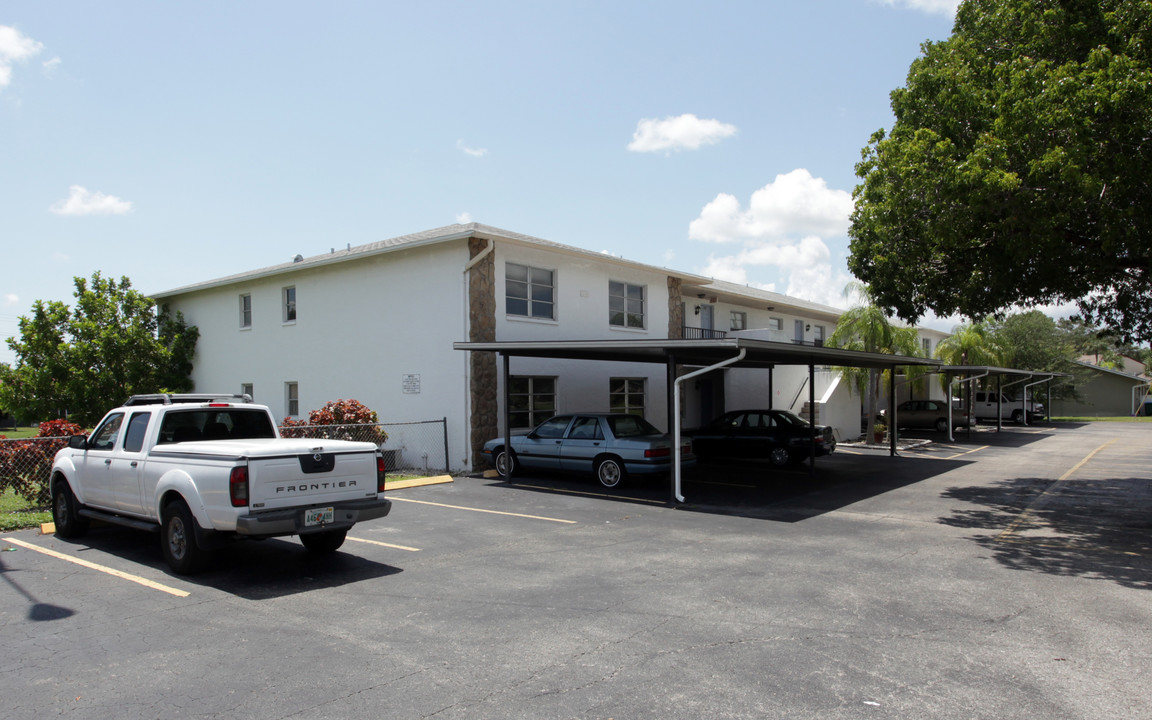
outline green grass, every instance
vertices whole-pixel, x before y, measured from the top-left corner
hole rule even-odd
[[[37,436],[39,431],[39,427],[19,427],[14,429],[10,428],[0,429],[0,434],[9,439],[20,439],[33,438]]]
[[[9,490],[0,494],[0,532],[5,532],[28,528],[38,527],[43,523],[52,522],[51,512],[33,507],[23,498]]]

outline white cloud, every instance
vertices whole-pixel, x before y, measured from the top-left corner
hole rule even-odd
[[[62,59],[58,57],[53,58],[44,62],[42,67],[45,73],[50,74],[54,72],[58,66],[62,63]]]
[[[853,205],[850,192],[829,188],[823,178],[814,178],[806,169],[800,168],[786,174],[777,175],[774,181],[753,193],[747,210],[742,209],[737,197],[722,193],[704,207],[699,217],[689,225],[689,235],[692,239],[721,243],[743,240],[768,240],[806,235],[839,236],[846,235]]]
[[[463,140],[457,140],[457,148],[466,154],[475,157],[484,157],[488,152],[488,150],[483,148],[473,148],[466,145]]]
[[[131,211],[132,203],[103,193],[90,191],[79,185],[71,185],[68,199],[57,202],[50,208],[51,212],[60,215],[122,215]]]
[[[0,25],[0,88],[9,85],[12,77],[13,64],[25,62],[39,53],[43,48],[43,44],[24,35],[14,27]]]
[[[3,302],[4,307],[13,307],[19,303],[19,296],[13,293],[8,293],[3,296],[4,304]]]
[[[823,240],[815,236],[806,236],[795,242],[775,243],[749,243],[739,254],[724,256],[710,256],[704,270],[706,275],[738,284],[749,284],[766,290],[777,291],[777,283],[763,284],[749,281],[749,268],[770,268],[775,270],[787,281],[783,293],[790,296],[836,307],[849,307],[853,300],[845,296],[844,289],[852,279],[848,273],[833,268],[831,252]]]
[[[880,0],[884,5],[893,6],[931,13],[947,14],[954,17],[961,0]]]
[[[627,146],[628,150],[635,152],[649,152],[689,150],[695,150],[705,145],[714,144],[737,133],[737,129],[734,125],[723,123],[714,119],[701,119],[693,114],[684,114],[676,117],[667,117],[663,120],[651,119],[641,119],[634,133],[632,142]]]
[[[467,212],[461,212],[456,217],[456,224],[469,224],[473,222],[472,216]]]

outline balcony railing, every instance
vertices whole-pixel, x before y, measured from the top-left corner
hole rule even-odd
[[[688,340],[703,339],[722,339],[726,337],[727,331],[711,329],[683,326],[683,338]]]

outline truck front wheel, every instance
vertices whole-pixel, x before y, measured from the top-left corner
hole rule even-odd
[[[196,543],[196,520],[185,503],[179,499],[166,504],[161,515],[161,545],[164,558],[174,572],[181,574],[192,574],[204,568],[209,554]]]
[[[78,502],[73,494],[67,481],[60,477],[53,485],[52,498],[52,509],[56,535],[66,539],[76,538],[84,534],[88,528],[88,520],[78,515]]]
[[[321,554],[326,554],[334,552],[342,545],[346,537],[346,530],[332,530],[300,535],[300,540],[303,545],[309,552]]]

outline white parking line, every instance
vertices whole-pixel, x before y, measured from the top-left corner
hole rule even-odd
[[[392,502],[406,502],[462,510],[484,513],[539,520],[567,524],[577,524],[576,521],[539,516],[469,507],[444,504],[407,498],[392,497]]]
[[[139,576],[127,573],[38,546],[12,538],[3,538],[6,542],[59,559],[101,572],[179,597],[188,597],[191,593],[163,585]]]
[[[412,552],[420,552],[419,548],[405,546],[394,544],[386,543],[378,541],[347,536],[346,539],[352,541],[369,544]]]

